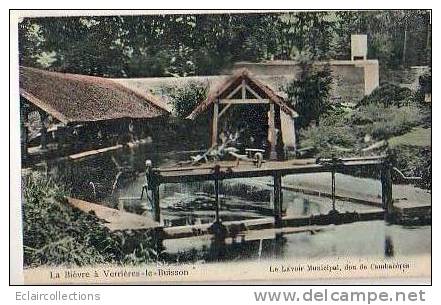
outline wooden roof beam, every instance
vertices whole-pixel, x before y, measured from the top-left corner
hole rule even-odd
[[[271,100],[267,99],[221,99],[220,102],[220,104],[269,104]]]
[[[222,118],[221,117],[232,105],[232,103],[228,104],[221,110],[221,111],[218,116],[218,118]]]
[[[248,85],[246,85],[246,89],[254,96],[258,99],[262,99],[262,97],[257,93]]]

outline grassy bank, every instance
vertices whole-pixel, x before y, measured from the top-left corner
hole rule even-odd
[[[333,109],[325,114],[320,121],[320,125],[309,126],[300,131],[300,146],[310,148],[310,155],[316,157],[329,157],[333,156],[340,157],[391,154],[394,161],[394,166],[401,170],[406,176],[422,177],[422,181],[417,185],[429,189],[431,187],[431,109],[429,105],[420,102],[415,98],[415,94],[408,89],[388,85],[374,91],[371,95],[366,97],[354,108],[344,107],[336,105]]]
[[[431,128],[425,128],[420,126],[415,128],[414,128],[409,132],[399,136],[393,137],[389,139],[389,144],[391,148],[399,147],[400,145],[404,145],[420,147],[431,147]]]
[[[22,181],[23,199],[23,233],[24,267],[36,267],[42,265],[74,265],[81,266],[107,263],[118,264],[133,264],[150,262],[158,259],[158,255],[153,248],[154,242],[148,232],[143,232],[128,234],[115,234],[110,232],[92,215],[85,214],[68,206],[64,201],[69,192],[52,179],[38,172],[32,172],[23,175]]]

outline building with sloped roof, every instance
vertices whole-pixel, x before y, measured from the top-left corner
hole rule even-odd
[[[137,92],[110,79],[91,76],[53,72],[20,66],[19,85],[21,106],[22,136],[23,153],[26,153],[29,141],[39,137],[42,148],[46,148],[49,139],[48,130],[58,142],[65,142],[66,138],[73,137],[85,126],[86,137],[81,137],[81,140],[93,142],[111,134],[121,134],[133,132],[133,128],[147,126],[152,120],[169,115],[170,111],[166,103],[159,98],[147,92],[143,93]]]
[[[236,121],[245,120],[248,122],[242,126],[250,129],[243,133],[248,134],[248,139],[243,140],[247,145],[254,146],[250,148],[260,149],[265,148],[268,152],[269,158],[275,159],[284,154],[283,151],[277,152],[278,148],[284,150],[295,150],[295,128],[294,119],[298,117],[297,112],[288,105],[283,97],[279,95],[268,86],[256,78],[246,69],[240,69],[212,89],[205,100],[198,104],[194,110],[188,115],[187,119],[195,120],[200,115],[205,112],[209,112],[211,117],[211,146],[219,145],[220,122],[222,119],[226,130]],[[227,112],[238,112],[239,116],[227,116]]]
[[[242,129],[241,123],[246,123],[247,127],[243,133],[248,138],[254,138],[254,144],[248,143],[256,148],[265,148],[275,156],[276,137],[280,137],[279,144],[287,151],[295,152],[296,142],[294,119],[299,115],[286,102],[286,94],[282,88],[293,79],[285,75],[280,76],[274,75],[269,76],[252,74],[248,69],[240,69],[233,71],[232,75],[193,76],[185,77],[165,77],[132,79],[128,78],[113,80],[139,93],[153,93],[172,105],[172,100],[169,95],[169,89],[184,88],[191,84],[199,84],[207,88],[208,94],[206,101],[201,101],[187,118],[196,122],[198,129],[205,128],[210,136],[208,144],[212,146],[218,144],[219,135]],[[218,106],[218,118],[216,122],[213,112],[217,99],[223,100]],[[245,99],[240,101],[242,97],[242,81],[245,81]],[[270,120],[272,104],[274,108],[274,121]],[[235,98],[231,101],[224,100],[228,96]],[[208,120],[212,126],[205,126]],[[233,95],[229,96],[233,91]]]

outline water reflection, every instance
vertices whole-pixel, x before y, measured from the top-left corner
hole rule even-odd
[[[310,214],[310,206],[309,202],[305,197],[303,200],[303,206],[302,215],[306,215]]]
[[[391,236],[387,235],[386,234],[385,241],[385,257],[393,257],[394,255],[394,248]]]
[[[206,262],[229,261],[254,260],[267,259],[275,257],[283,257],[287,239],[281,234],[277,234],[272,238],[265,238],[249,241],[242,239],[237,239],[233,241],[230,239],[218,239],[220,238],[205,239],[181,240],[165,241],[165,250],[162,256],[166,261],[173,262],[193,262],[202,261]],[[177,243],[180,247],[175,249],[178,251],[173,251]]]
[[[304,259],[317,259],[331,257],[377,257],[381,258],[430,254],[431,248],[430,226],[422,226],[416,229],[409,230],[402,226],[394,225],[387,227],[388,233],[386,233],[386,227],[384,221],[371,221],[329,226],[324,230],[313,234],[309,232],[290,234],[276,234],[272,237],[267,236],[261,239],[247,240],[238,239],[235,243],[227,238],[223,241],[200,237],[169,240],[164,241],[164,259],[170,262],[193,262],[202,261],[206,262],[221,261],[249,261],[278,259],[282,258],[287,260]]]

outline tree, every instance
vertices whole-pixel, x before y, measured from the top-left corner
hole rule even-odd
[[[186,85],[182,87],[174,88],[167,88],[168,94],[171,97],[174,110],[175,113],[178,117],[183,118],[187,117],[196,106],[207,98],[208,90],[208,85],[202,83],[196,82],[191,82]]]
[[[311,64],[311,61],[304,60],[300,63],[302,68],[299,78],[290,82],[285,89],[289,102],[294,109],[299,113],[299,118],[295,120],[298,128],[299,129],[306,127],[315,121],[315,125],[319,125],[321,116],[329,111],[331,107],[329,96],[332,84],[332,77],[329,65],[320,66]]]
[[[427,63],[427,50],[430,46],[429,42],[430,38],[430,12],[422,10],[389,10],[385,11],[341,11],[335,13],[337,20],[335,24],[335,30],[336,34],[334,48],[338,59],[350,59],[350,34],[368,34],[368,58],[379,59],[381,66],[396,67],[402,65],[421,65]]]
[[[124,62],[127,57],[126,48],[119,36],[123,36],[122,18],[117,16],[108,17],[74,17],[52,18],[35,18],[25,19],[24,23],[20,25],[21,49],[20,63],[41,67],[38,61],[45,52],[53,55],[53,60],[49,67],[57,71],[106,76],[125,76]],[[32,40],[26,39],[32,29],[38,29],[38,36]],[[28,46],[30,42],[39,42],[32,47]]]
[[[332,13],[328,12],[291,12],[272,16],[270,30],[274,33],[273,38],[274,42],[270,44],[272,48],[272,54],[275,59],[295,59],[296,54],[306,51],[310,52],[315,59],[324,59],[328,57],[331,46],[332,38],[334,34],[334,18]]]
[[[19,48],[21,64],[58,71],[113,77],[136,77],[206,75],[218,74],[238,61],[258,62],[266,59],[294,60],[299,53],[310,52],[314,60],[350,59],[350,35],[356,33],[368,33],[368,57],[379,59],[382,66],[417,65],[428,63],[431,32],[429,11],[418,11],[397,10],[392,11],[352,11],[330,12],[323,11],[275,13],[201,14],[166,14],[158,15],[25,18],[19,25]]]

